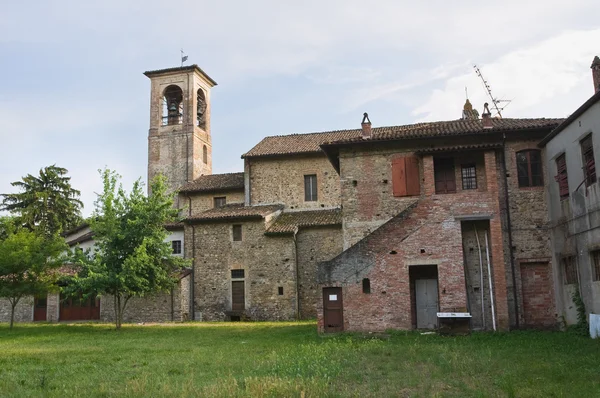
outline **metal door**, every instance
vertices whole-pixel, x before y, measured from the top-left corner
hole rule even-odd
[[[328,287],[323,289],[323,300],[324,332],[332,332],[343,331],[343,313],[342,290],[340,287]]]
[[[232,311],[243,311],[245,308],[245,294],[244,281],[232,281]]]
[[[437,325],[438,299],[438,288],[436,279],[415,279],[415,289],[417,320],[417,328],[422,329],[435,329]]]

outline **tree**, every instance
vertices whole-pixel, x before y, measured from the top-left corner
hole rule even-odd
[[[90,295],[95,294],[109,295],[113,296],[116,328],[120,329],[127,304],[131,298],[148,296],[163,291],[170,291],[177,281],[175,275],[187,262],[172,255],[172,248],[165,240],[168,234],[164,225],[176,219],[178,212],[173,207],[173,201],[167,190],[164,178],[159,177],[151,183],[151,195],[145,196],[142,190],[143,186],[139,180],[135,182],[130,193],[126,193],[118,182],[120,177],[116,173],[106,169],[102,173],[104,189],[95,203],[96,208],[90,222],[90,228],[94,232],[95,250],[91,255],[76,254],[76,263],[81,266],[81,271],[68,284],[68,292],[72,294],[79,292]]]
[[[70,186],[70,177],[66,177],[67,169],[53,165],[40,169],[39,176],[27,175],[20,180],[10,184],[22,192],[7,194],[2,194],[2,202],[0,210],[7,210],[18,216],[21,223],[31,230],[38,230],[47,237],[62,232],[81,224],[81,210],[83,205],[79,198],[81,193]]]
[[[64,240],[56,235],[49,237],[45,237],[23,228],[16,227],[6,219],[2,219],[2,226],[5,233],[4,238],[0,238],[0,297],[7,298],[11,306],[10,328],[12,329],[14,322],[14,315],[16,306],[23,297],[46,293],[53,282],[56,273],[52,272],[62,264],[59,257],[67,249]]]

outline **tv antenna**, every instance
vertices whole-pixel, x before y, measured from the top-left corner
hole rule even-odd
[[[473,67],[477,76],[481,79],[485,89],[492,103],[493,107],[496,111],[498,116],[502,118],[501,112],[509,105],[512,100],[507,100],[495,98],[492,94],[491,88],[489,84],[485,79],[482,74],[480,70],[476,64],[474,64]]]

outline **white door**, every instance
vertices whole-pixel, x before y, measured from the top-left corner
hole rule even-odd
[[[417,320],[417,328],[422,329],[435,329],[437,326],[438,298],[438,288],[436,279],[415,279],[415,289]]]

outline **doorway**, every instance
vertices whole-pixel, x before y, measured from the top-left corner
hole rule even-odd
[[[47,319],[47,296],[43,295],[45,296],[41,296],[35,297],[34,302],[34,316],[33,320],[36,321],[46,321]]]
[[[324,330],[326,333],[343,331],[343,312],[342,289],[341,287],[327,287],[323,289],[323,306]]]
[[[439,311],[438,278],[437,265],[420,265],[418,266],[410,266],[409,270],[409,274],[411,289],[411,296],[413,319],[413,327],[420,329],[436,329],[438,323],[437,314]]]
[[[232,281],[232,311],[245,311],[245,292],[244,281]]]

